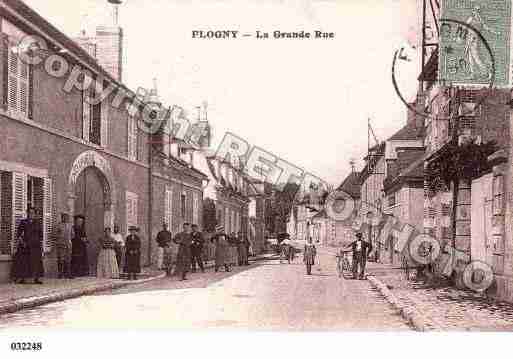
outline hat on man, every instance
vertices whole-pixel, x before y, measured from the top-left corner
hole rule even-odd
[[[137,231],[138,229],[139,228],[133,225],[132,225],[130,226],[129,226],[128,230],[131,231]]]
[[[80,214],[76,215],[75,214],[73,218],[76,220],[76,219],[80,219],[85,220],[85,216]]]

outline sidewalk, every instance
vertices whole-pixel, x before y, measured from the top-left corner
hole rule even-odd
[[[0,316],[6,313],[10,313],[50,303],[78,297],[108,290],[116,289],[131,285],[143,283],[165,277],[165,273],[154,268],[146,267],[136,280],[112,279],[101,279],[94,277],[85,277],[69,279],[43,278],[44,285],[35,285],[28,281],[29,284],[0,284]],[[263,254],[258,256],[250,258],[250,262],[274,258],[274,254]],[[213,262],[206,262],[205,268],[213,268]]]
[[[376,279],[377,285],[384,284],[384,291],[389,291],[392,295],[392,301],[397,300],[404,308],[400,308],[409,315],[415,313],[423,322],[425,330],[444,331],[513,331],[513,304],[495,301],[475,292],[462,290],[446,285],[440,285],[436,287],[425,285],[421,282],[411,281],[406,281],[404,273],[399,268],[379,263],[368,262],[367,269],[368,276]]]

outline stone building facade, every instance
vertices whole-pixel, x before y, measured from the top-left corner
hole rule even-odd
[[[156,156],[151,144],[152,136],[140,128],[141,111],[127,112],[127,104],[139,109],[144,105],[129,89],[110,75],[86,52],[72,40],[59,31],[20,0],[1,0],[0,33],[0,125],[3,129],[0,142],[0,206],[1,210],[0,255],[0,281],[8,280],[12,255],[16,249],[15,230],[20,220],[25,217],[28,205],[35,207],[44,227],[44,263],[47,276],[56,275],[55,230],[61,213],[82,214],[86,216],[86,229],[90,243],[89,248],[92,267],[99,247],[98,240],[106,226],[120,225],[123,235],[129,225],[139,226],[142,237],[142,264],[149,265],[155,256],[156,247],[152,242],[163,221],[170,222],[175,232],[183,221],[200,220],[204,174],[179,159]],[[104,85],[113,85],[117,89],[99,104],[89,104],[84,99],[85,93],[74,88],[67,92],[66,82],[74,65],[87,70],[95,77],[104,77]],[[17,43],[26,35],[39,35],[47,41],[48,49],[32,50],[44,61],[39,65],[29,65],[22,62],[17,54]],[[70,65],[68,71],[61,76],[51,76],[45,63],[59,55]],[[117,94],[123,92],[124,96],[119,106],[112,106]]]

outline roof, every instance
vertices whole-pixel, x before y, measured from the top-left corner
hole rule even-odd
[[[345,192],[355,199],[360,197],[361,188],[361,184],[359,180],[359,172],[352,172],[347,176],[337,189]]]
[[[408,123],[404,126],[388,139],[390,141],[396,141],[413,140],[417,140],[421,139],[422,133],[422,129],[419,129],[416,125],[414,121]]]
[[[18,0],[0,0],[0,5],[5,5],[19,13],[22,16],[31,23],[35,25],[50,38],[56,41],[69,51],[73,55],[92,69],[105,77],[105,78],[131,93],[135,95],[135,92],[131,90],[107,72],[104,68],[100,66],[96,59],[91,56],[74,40],[66,35],[31,8],[22,1]]]
[[[387,177],[384,181],[384,191],[387,192],[391,189],[398,184],[404,183],[408,181],[423,181],[424,173],[424,163],[428,155],[428,154],[417,151],[412,156],[408,156],[409,162],[407,165],[405,160],[402,165],[399,169],[400,173],[395,176]]]

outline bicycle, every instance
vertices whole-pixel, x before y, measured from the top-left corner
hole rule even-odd
[[[351,276],[352,276],[352,271],[351,264],[349,259],[349,255],[350,251],[342,251],[340,255],[340,253],[336,255],[337,259],[337,270],[339,278],[343,277],[346,279]]]

